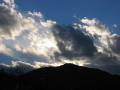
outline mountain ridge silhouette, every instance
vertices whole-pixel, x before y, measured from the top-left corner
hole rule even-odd
[[[111,90],[119,89],[120,83],[120,76],[118,75],[113,75],[101,70],[92,68],[84,67],[79,66],[71,64],[64,64],[64,65],[56,67],[46,67],[35,70],[32,71],[22,75],[17,76],[13,75],[9,75],[5,73],[2,70],[0,73],[0,90],[104,90],[113,89]]]

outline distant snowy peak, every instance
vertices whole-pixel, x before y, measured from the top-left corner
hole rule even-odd
[[[0,71],[2,71],[9,74],[14,75],[20,75],[28,72],[32,70],[33,70],[35,69],[31,66],[25,65],[22,64],[15,67],[10,66],[12,67],[2,64],[0,64]]]

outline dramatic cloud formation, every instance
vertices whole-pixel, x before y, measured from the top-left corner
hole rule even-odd
[[[0,69],[4,69],[8,71],[15,72],[20,71],[17,73],[19,73],[23,71],[23,73],[31,70],[45,66],[57,66],[61,65],[65,63],[72,63],[77,65],[84,66],[99,68],[108,71],[112,73],[120,74],[120,56],[119,58],[120,50],[120,37],[118,34],[111,32],[110,28],[109,28],[98,20],[94,18],[93,19],[85,18],[81,19],[79,23],[75,23],[71,25],[66,26],[60,25],[56,22],[51,20],[45,20],[43,16],[40,12],[33,12],[29,11],[25,13],[24,14],[16,9],[16,4],[15,6],[14,0],[5,0],[3,1],[5,2],[0,4]],[[118,25],[114,25],[115,27]]]
[[[78,57],[78,58],[82,56],[94,56],[92,55],[96,52],[96,48],[94,47],[92,39],[87,35],[86,35],[79,29],[74,29],[73,26],[62,26],[64,27],[57,25],[56,24],[53,28],[53,32],[57,42],[57,46],[58,46],[61,53],[60,53],[61,55],[59,56],[63,56],[68,58],[69,59],[74,59]],[[58,54],[56,53],[57,56],[55,57],[58,57]]]

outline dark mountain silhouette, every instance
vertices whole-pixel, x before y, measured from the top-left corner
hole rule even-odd
[[[47,67],[38,69],[25,74],[24,75],[16,76],[5,74],[1,69],[0,76],[0,90],[108,90],[110,89],[115,90],[119,90],[120,88],[120,76],[116,75],[112,75],[106,72],[96,69],[84,67],[77,66],[72,64],[67,64],[57,67]]]

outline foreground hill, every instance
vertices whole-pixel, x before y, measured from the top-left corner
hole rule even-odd
[[[19,76],[14,76],[8,75],[1,71],[0,74],[0,90],[107,90],[111,89],[115,90],[115,89],[119,90],[120,88],[120,76],[114,75],[112,75],[106,72],[96,69],[89,68],[85,67],[81,67],[71,64],[67,64],[57,67],[47,67],[35,70],[23,75]]]

